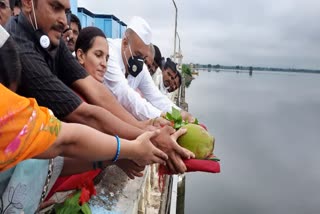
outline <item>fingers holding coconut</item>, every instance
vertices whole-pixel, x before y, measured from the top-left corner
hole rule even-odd
[[[184,173],[187,169],[185,165],[180,156],[175,154],[176,153],[171,153],[173,154],[169,155],[169,160],[167,162],[167,167],[172,174],[180,174]]]
[[[182,159],[179,155],[174,155],[172,158],[173,164],[174,162],[174,167],[175,167],[177,172],[181,174],[184,174],[182,173],[186,172],[187,168],[184,163]]]
[[[171,135],[171,136],[175,141],[181,136],[187,132],[187,129],[183,128],[180,128],[180,129]]]
[[[157,131],[159,130],[152,132],[147,132],[139,136],[135,141],[138,144],[136,148],[136,158],[133,158],[134,162],[138,164],[140,166],[144,166],[152,163],[156,163],[165,164],[165,163],[168,158],[168,157],[164,152],[157,148],[150,142],[150,138],[155,137],[161,132]]]
[[[196,157],[195,154],[191,151],[187,149],[182,147],[182,148],[184,151],[185,156],[182,158],[187,159],[192,159]]]

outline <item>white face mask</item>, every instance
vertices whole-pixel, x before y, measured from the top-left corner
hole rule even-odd
[[[40,44],[42,48],[47,49],[50,45],[50,40],[48,36],[39,29],[38,28],[37,21],[35,13],[34,4],[33,0],[31,1],[32,5],[33,15],[35,23],[32,22],[31,16],[29,13],[29,18],[32,26],[33,26],[35,33],[36,36],[39,41]]]

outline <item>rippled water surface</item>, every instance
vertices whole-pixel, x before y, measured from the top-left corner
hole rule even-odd
[[[186,93],[189,110],[202,122],[207,125],[208,129],[216,138],[215,154],[221,158],[221,174],[191,173],[187,174],[186,181],[185,213],[190,214],[214,213],[220,214],[320,214],[320,80],[320,74],[312,74],[276,72],[256,72],[250,77],[248,73],[200,71],[200,75],[192,82]]]

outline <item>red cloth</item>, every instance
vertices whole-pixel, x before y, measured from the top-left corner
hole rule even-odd
[[[187,168],[187,172],[192,172],[199,171],[213,173],[220,173],[220,163],[216,161],[210,160],[191,159],[187,160],[184,160],[184,162]],[[162,165],[159,168],[159,174],[168,174],[168,175],[172,174],[167,168]]]
[[[101,171],[101,169],[96,169],[98,170],[92,170],[84,173],[67,176],[59,177],[50,191],[47,197],[46,196],[46,200],[50,199],[54,193],[59,192],[61,192],[71,190],[81,189],[86,186],[93,181],[93,180]]]
[[[216,161],[210,160],[194,159],[190,159],[188,160],[183,160],[187,168],[187,171],[185,172],[193,172],[197,171],[213,173],[220,173],[220,163]],[[164,175],[170,175],[174,174],[172,173],[168,170],[168,168],[163,165],[161,165],[160,164],[158,173],[159,177],[159,188],[162,193],[164,189]]]

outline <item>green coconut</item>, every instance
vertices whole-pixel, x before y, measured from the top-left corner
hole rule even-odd
[[[208,157],[213,153],[215,138],[211,135],[202,127],[198,125],[194,124],[187,124],[183,126],[182,127],[182,128],[186,128],[187,132],[183,135],[178,138],[177,141],[179,145],[191,151],[195,154],[195,158],[198,159],[204,159]]]

